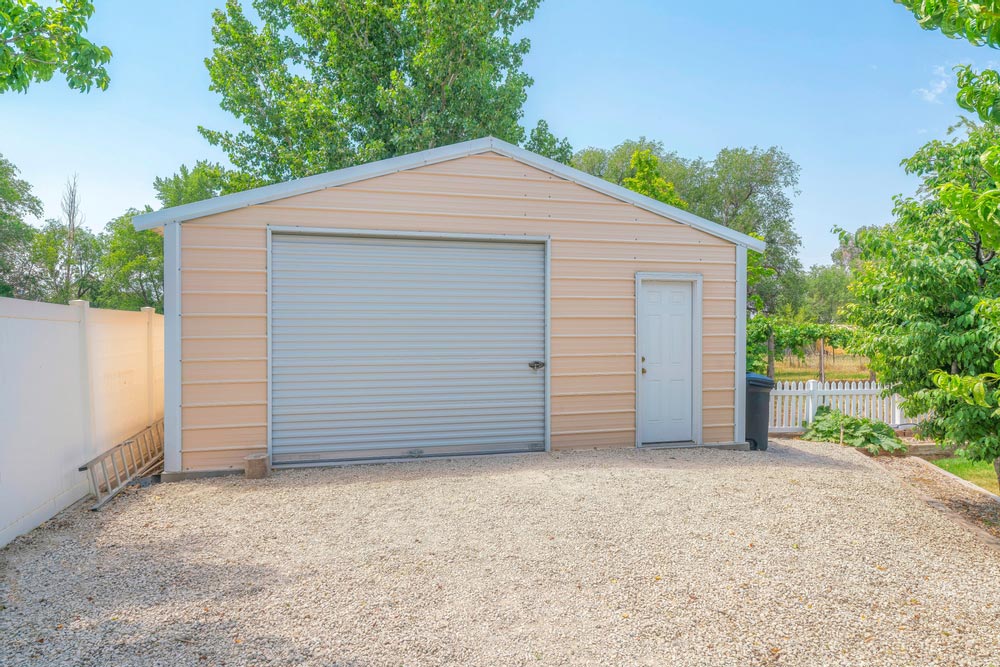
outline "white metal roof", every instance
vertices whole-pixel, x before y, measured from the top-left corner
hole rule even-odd
[[[761,252],[766,248],[764,242],[678,208],[663,203],[563,164],[492,137],[484,138],[445,146],[267,186],[138,215],[132,219],[134,227],[139,230],[145,230],[285,198],[321,190],[414,168],[472,155],[493,152],[497,153],[633,205],[676,222],[684,224],[739,245]]]

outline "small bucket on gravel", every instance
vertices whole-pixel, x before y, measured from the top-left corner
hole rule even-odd
[[[248,479],[261,479],[268,476],[270,471],[270,462],[267,454],[252,454],[245,457],[245,477]]]

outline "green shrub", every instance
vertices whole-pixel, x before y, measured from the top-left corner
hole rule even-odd
[[[891,426],[867,419],[848,416],[827,406],[819,406],[813,421],[805,425],[806,429],[801,437],[805,440],[828,442],[841,442],[845,445],[862,449],[873,455],[884,453],[900,453],[906,451],[906,447],[896,435]]]

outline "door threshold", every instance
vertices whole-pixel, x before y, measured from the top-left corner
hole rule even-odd
[[[750,451],[751,447],[749,443],[743,442],[703,443],[702,444],[692,441],[679,441],[675,442],[651,443],[644,443],[638,446],[638,449],[671,449],[694,448],[717,449],[743,451]]]
[[[697,442],[691,440],[687,441],[673,441],[659,442],[641,443],[638,448],[647,449],[670,448],[687,448],[700,446]]]

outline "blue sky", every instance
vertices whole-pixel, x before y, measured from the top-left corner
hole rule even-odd
[[[836,242],[830,228],[885,223],[890,217],[892,195],[912,192],[916,181],[905,176],[897,164],[928,140],[942,137],[959,114],[950,68],[959,62],[993,66],[994,52],[920,30],[910,14],[890,0],[842,0],[836,4],[792,0],[691,2],[687,0],[545,0],[533,21],[521,31],[533,41],[524,69],[535,78],[525,109],[526,127],[543,117],[558,134],[568,136],[575,147],[608,146],[641,135],[658,139],[685,157],[712,156],[723,146],[781,146],[802,166],[800,194],[795,201],[796,224],[803,241],[802,264],[826,263]],[[219,107],[202,61],[212,51],[210,10],[222,1],[175,0],[171,3],[97,0],[89,37],[113,49],[110,90],[85,95],[69,91],[61,81],[33,86],[26,95],[4,94],[0,106],[0,153],[15,163],[43,201],[47,217],[57,217],[59,196],[67,176],[78,172],[88,226],[98,228],[130,206],[156,205],[151,181],[199,158],[225,159],[199,136],[196,127],[235,128],[235,121]]]

